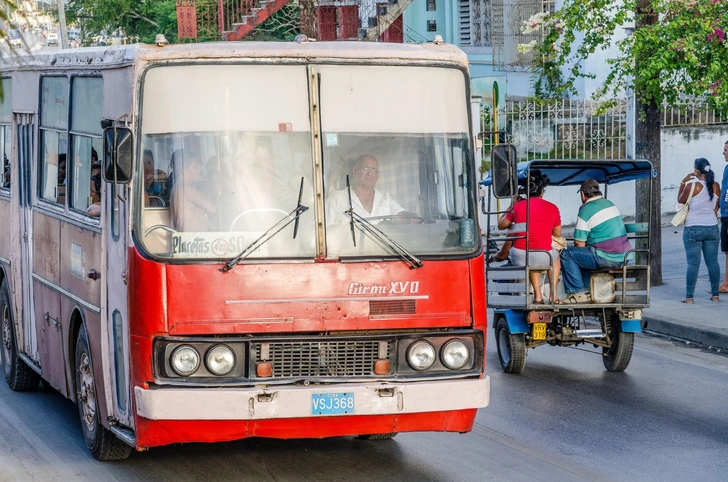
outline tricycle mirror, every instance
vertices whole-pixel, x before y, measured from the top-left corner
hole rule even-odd
[[[130,128],[122,127],[109,127],[104,130],[104,156],[102,173],[105,181],[114,183],[127,184],[131,181],[133,169],[132,157],[133,147],[133,136]]]
[[[493,191],[495,198],[511,198],[517,195],[517,155],[516,148],[510,144],[500,144],[493,147],[491,155],[491,166]]]

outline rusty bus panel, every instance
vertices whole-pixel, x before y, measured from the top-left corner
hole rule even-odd
[[[63,221],[61,225],[60,260],[60,286],[88,303],[97,307],[100,306],[101,287],[104,286],[105,280],[101,277],[101,234]]]
[[[33,217],[33,273],[41,277],[47,281],[56,285],[60,285],[60,264],[58,263],[60,251],[60,220],[35,210]]]
[[[10,260],[11,254],[11,245],[10,240],[11,230],[9,229],[10,225],[10,213],[11,205],[8,198],[2,197],[0,201],[0,257],[6,260]]]
[[[55,290],[36,280],[34,284],[34,288],[36,326],[38,338],[42,372],[43,378],[49,382],[53,388],[65,393],[66,389],[66,384],[62,344],[63,336],[60,307],[61,303],[61,295]]]

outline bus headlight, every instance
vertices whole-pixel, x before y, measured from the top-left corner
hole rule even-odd
[[[436,352],[431,343],[421,340],[410,345],[407,352],[407,359],[410,366],[416,370],[425,370],[429,368],[434,364],[436,357]]]
[[[209,371],[215,375],[221,376],[226,375],[233,370],[235,363],[235,357],[233,351],[228,346],[222,345],[218,345],[211,348],[206,355],[206,366]]]
[[[175,349],[171,357],[171,365],[176,373],[182,376],[187,376],[192,374],[199,368],[200,360],[199,353],[192,347],[188,345],[184,345]]]
[[[454,370],[460,369],[468,362],[470,355],[467,345],[460,340],[456,339],[448,342],[443,346],[441,356],[442,363],[447,367]]]

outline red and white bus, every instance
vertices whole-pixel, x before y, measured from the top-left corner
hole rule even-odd
[[[286,43],[223,43],[78,49],[11,60],[0,68],[4,94],[0,114],[4,180],[0,193],[0,306],[4,376],[13,390],[33,390],[41,379],[78,404],[85,440],[96,459],[122,459],[132,451],[173,443],[226,441],[254,436],[281,438],[359,435],[384,439],[402,431],[471,431],[477,409],[489,405],[489,378],[484,374],[486,317],[483,248],[476,213],[477,182],[471,129],[467,57],[454,46],[305,42]]]

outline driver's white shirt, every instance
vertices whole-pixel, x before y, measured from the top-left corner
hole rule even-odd
[[[351,192],[351,201],[354,212],[364,218],[395,215],[405,210],[402,206],[397,203],[389,194],[381,192],[375,189],[372,210],[371,212],[366,211],[361,202],[352,189]],[[345,214],[349,207],[348,189],[344,189],[333,193],[328,199],[326,213],[328,225],[335,224],[349,223],[349,216]]]

